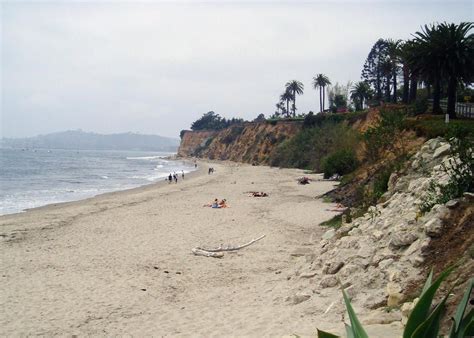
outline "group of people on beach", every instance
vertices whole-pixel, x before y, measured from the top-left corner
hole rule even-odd
[[[176,184],[178,183],[178,175],[175,171],[173,174],[170,173],[167,179],[169,184],[173,182],[173,179]],[[184,171],[183,169],[181,172],[182,179],[184,180],[184,175],[185,177]]]

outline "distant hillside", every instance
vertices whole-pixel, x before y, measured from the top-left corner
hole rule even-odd
[[[1,147],[18,148],[37,148],[60,149],[108,150],[134,150],[157,151],[176,151],[179,145],[179,140],[171,138],[154,135],[145,135],[133,133],[125,133],[104,135],[77,130],[75,131],[68,131],[49,134],[26,138],[4,138],[0,141]]]

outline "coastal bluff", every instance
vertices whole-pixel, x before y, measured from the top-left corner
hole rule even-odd
[[[276,121],[274,122],[249,122],[239,125],[235,125],[228,128],[216,131],[206,130],[191,131],[187,130],[183,131],[181,135],[181,142],[178,151],[178,156],[185,157],[194,157],[205,158],[213,160],[229,160],[239,162],[247,163],[268,164],[270,156],[279,144],[297,134],[302,128],[302,121]]]

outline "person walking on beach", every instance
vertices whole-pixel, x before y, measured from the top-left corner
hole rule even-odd
[[[182,178],[184,181],[184,170],[182,170]]]
[[[170,173],[168,177],[168,183],[171,183],[172,181],[172,174]]]
[[[176,185],[178,181],[178,177],[176,173],[175,172],[173,176],[174,178]]]

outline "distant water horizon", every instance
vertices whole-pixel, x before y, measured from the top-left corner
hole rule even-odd
[[[169,152],[105,150],[23,149],[0,148],[0,215],[11,214],[46,205],[80,200],[109,192],[131,189],[163,180],[171,173],[188,173],[195,170],[194,165],[188,161],[168,159],[176,153]]]

